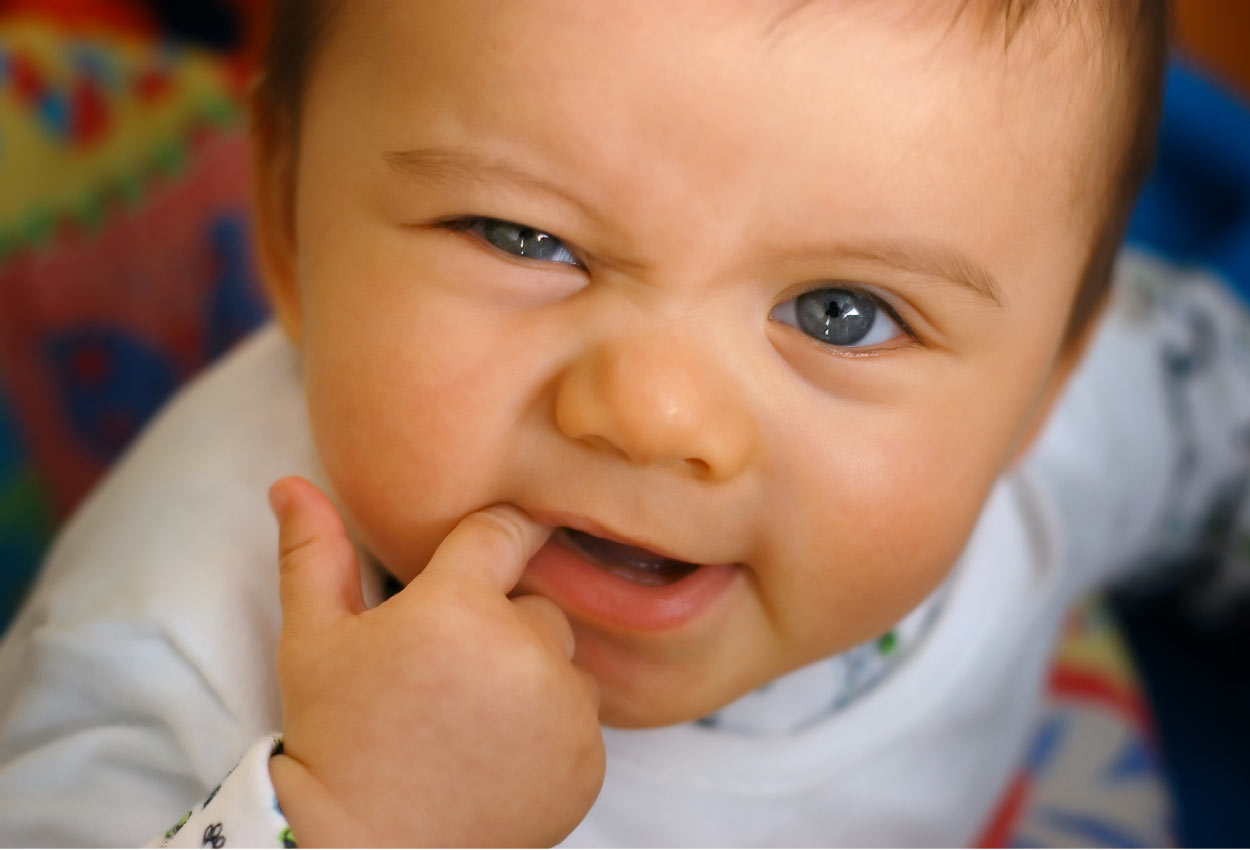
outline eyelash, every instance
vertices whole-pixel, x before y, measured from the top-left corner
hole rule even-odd
[[[516,259],[570,266],[584,270],[585,266],[563,239],[547,231],[513,221],[478,215],[470,215],[444,220],[435,225],[451,232],[469,234],[500,254]],[[488,226],[514,227],[519,231],[534,233],[545,239],[550,239],[568,255],[569,260],[557,260],[535,257],[529,257],[506,250],[490,241],[484,232],[478,230]]]
[[[831,281],[821,286],[812,286],[777,303],[769,313],[769,320],[795,329],[825,349],[836,352],[841,356],[868,356],[879,352],[886,346],[901,340],[905,344],[919,342],[919,338],[893,306],[882,297],[864,288],[839,281]],[[829,312],[830,306],[836,305],[838,314],[847,307],[844,296],[851,296],[850,312],[842,314],[843,318],[860,314],[853,302],[861,299],[874,311],[868,325],[857,338],[841,342],[835,339],[838,329],[827,323],[828,318],[835,314]],[[869,342],[864,340],[880,334],[879,323],[881,319],[893,326],[893,333],[887,338]],[[827,302],[812,314],[812,298],[816,304]],[[821,318],[827,321],[822,331]]]

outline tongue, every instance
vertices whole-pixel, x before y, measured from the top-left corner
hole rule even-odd
[[[643,584],[664,585],[672,583],[695,571],[698,565],[664,557],[643,548],[605,539],[567,528],[562,530],[576,548],[597,564],[618,576]]]

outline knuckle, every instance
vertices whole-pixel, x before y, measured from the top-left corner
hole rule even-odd
[[[310,559],[315,551],[318,539],[315,535],[309,535],[290,540],[284,539],[279,542],[279,563],[283,571],[297,567],[301,563]]]
[[[283,575],[306,568],[316,561],[340,563],[353,563],[355,552],[351,541],[346,537],[323,533],[309,535],[289,545],[279,545],[279,573]]]
[[[504,558],[519,557],[525,550],[526,534],[519,521],[510,511],[498,506],[479,511],[466,517],[464,522],[477,531],[481,543],[493,555]]]
[[[534,622],[543,624],[551,628],[558,629],[566,619],[563,613],[556,604],[546,597],[534,594],[525,594],[513,598],[511,603],[521,610]]]

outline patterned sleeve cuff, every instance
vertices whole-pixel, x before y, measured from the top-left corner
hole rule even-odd
[[[256,742],[217,787],[200,803],[188,812],[159,839],[146,846],[153,847],[186,848],[265,847],[292,848],[297,846],[288,824],[278,804],[269,773],[269,759],[282,751],[282,739],[275,734]]]

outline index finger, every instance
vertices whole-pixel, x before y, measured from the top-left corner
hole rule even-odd
[[[421,575],[468,576],[484,580],[504,594],[510,592],[516,585],[526,565],[551,534],[552,529],[538,523],[514,505],[498,504],[465,516],[440,544]]]

